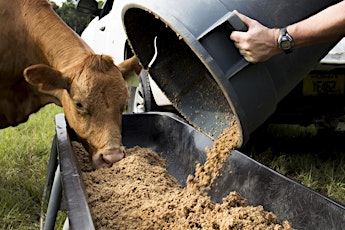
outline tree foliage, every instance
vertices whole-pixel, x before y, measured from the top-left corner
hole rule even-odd
[[[66,2],[63,2],[61,7],[60,7],[52,0],[51,3],[53,8],[58,15],[62,18],[64,22],[78,34],[80,35],[89,23],[93,18],[93,16],[77,11],[76,6],[73,2],[72,0],[66,0]]]

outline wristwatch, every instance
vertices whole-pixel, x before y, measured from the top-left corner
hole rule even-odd
[[[288,34],[286,27],[280,29],[280,33],[278,39],[278,47],[283,50],[286,54],[291,53],[293,50],[294,45],[294,41],[292,37]]]

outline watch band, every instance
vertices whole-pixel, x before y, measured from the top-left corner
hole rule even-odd
[[[280,30],[280,36],[285,36],[287,34],[287,30],[285,26],[284,28],[280,28],[279,32]]]
[[[279,29],[278,47],[283,50],[286,54],[291,53],[293,51],[294,41],[292,37],[288,34],[286,27]]]

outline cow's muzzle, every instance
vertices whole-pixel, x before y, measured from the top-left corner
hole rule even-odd
[[[116,149],[112,149],[100,150],[92,157],[92,161],[93,167],[97,169],[99,168],[103,168],[110,167],[115,163],[119,161],[125,157],[125,148],[122,146]]]

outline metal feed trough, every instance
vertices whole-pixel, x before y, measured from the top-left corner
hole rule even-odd
[[[322,195],[280,174],[257,162],[238,151],[234,150],[227,160],[228,165],[222,171],[221,176],[216,183],[216,187],[212,188],[210,195],[214,201],[218,202],[231,191],[237,191],[248,200],[248,203],[255,206],[262,205],[265,210],[274,212],[280,220],[289,220],[295,229],[345,229],[345,207],[329,198]],[[141,114],[124,114],[123,119],[123,143],[128,148],[136,146],[147,147],[159,152],[163,152],[166,160],[168,171],[184,185],[188,175],[194,173],[196,161],[204,162],[206,158],[205,148],[213,143],[211,139],[188,124],[172,113],[143,113]],[[56,136],[53,142],[43,201],[47,201],[49,208],[42,207],[42,222],[41,229],[53,229],[58,210],[62,209],[68,211],[68,218],[65,223],[64,229],[80,229],[85,230],[94,228],[83,186],[79,169],[78,169],[71,144],[74,134],[66,125],[64,114],[57,114],[56,119]]]

